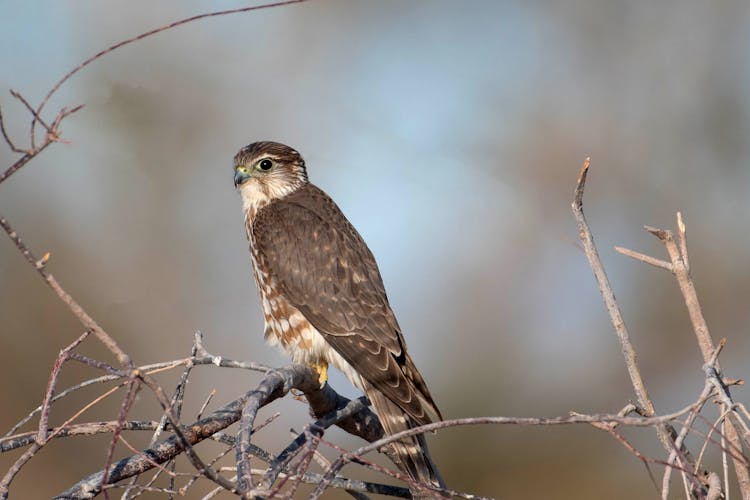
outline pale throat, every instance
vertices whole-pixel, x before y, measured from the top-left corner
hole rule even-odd
[[[302,182],[289,183],[269,182],[262,183],[255,180],[251,179],[240,186],[240,193],[242,201],[243,211],[248,221],[252,222],[260,209],[276,199],[282,198],[297,190],[302,184]]]

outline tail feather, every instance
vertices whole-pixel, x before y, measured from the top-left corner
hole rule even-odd
[[[395,441],[391,446],[395,457],[391,457],[399,468],[413,480],[423,485],[429,485],[443,489],[445,485],[435,465],[431,461],[424,437],[422,434]],[[365,391],[373,406],[375,412],[378,416],[386,434],[391,435],[417,426],[419,425],[397,405],[375,388],[366,386]],[[429,498],[438,495],[436,492],[424,489],[420,490],[412,488],[413,498]]]

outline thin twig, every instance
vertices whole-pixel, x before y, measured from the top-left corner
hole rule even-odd
[[[292,459],[296,453],[308,440],[308,431],[319,436],[322,435],[324,430],[344,419],[366,408],[368,403],[366,398],[363,397],[356,400],[352,400],[345,406],[309,425],[307,429],[298,435],[278,456],[270,465],[262,480],[259,484],[260,489],[269,489],[275,481],[278,475]]]
[[[256,394],[256,388],[239,398],[216,410],[209,415],[181,429],[175,428],[176,435],[142,452],[154,462],[161,464],[185,451],[185,444],[192,446],[238,421],[246,400]],[[263,382],[276,386],[274,391],[260,391],[268,397],[260,403],[263,406],[284,395],[293,387],[304,391],[316,411],[328,413],[340,406],[342,400],[349,401],[337,394],[327,385],[322,389],[318,388],[318,375],[306,366],[294,365],[272,371],[266,375]],[[373,427],[370,422],[378,420],[368,408],[342,422],[338,425],[349,432],[354,432],[366,439],[373,440],[382,435],[382,428]],[[108,478],[108,483],[114,483],[144,472],[154,467],[141,456],[132,456],[114,463]],[[83,479],[59,496],[77,498],[89,498],[101,492],[102,470]],[[267,455],[258,455],[255,448],[251,447],[251,452],[265,460],[271,460]],[[234,441],[228,436],[223,436],[221,440],[234,445]],[[168,401],[162,408],[168,408]]]
[[[287,0],[284,1],[254,6],[217,11],[201,14],[182,19],[142,33],[138,35],[119,42],[105,49],[100,51],[82,62],[63,76],[48,92],[42,100],[36,112],[35,116],[41,115],[42,111],[49,100],[67,80],[94,61],[111,52],[122,47],[173,28],[196,21],[207,18],[247,12],[264,9],[272,8],[307,1],[305,0]],[[32,135],[33,133],[33,127],[35,122],[32,122]]]
[[[211,390],[201,406],[197,414],[196,419],[199,420],[205,411],[209,404],[211,400],[215,395],[216,394],[216,390],[215,388]]]
[[[191,441],[181,427],[178,419],[174,414],[170,406],[170,402],[162,388],[150,377],[144,374],[136,373],[140,380],[151,389],[160,405],[167,415],[170,423],[173,427],[173,431],[183,451],[193,466],[202,474],[209,479],[231,492],[236,492],[235,486],[225,478],[219,474],[202,460],[192,446],[195,443]]]
[[[0,131],[3,137],[11,150],[16,153],[21,153],[28,154],[29,151],[18,148],[11,139],[8,134],[6,130],[3,116],[1,107],[0,109]]]
[[[7,499],[11,482],[20,471],[23,466],[44,446],[49,442],[49,431],[48,427],[49,415],[53,401],[53,396],[63,365],[68,359],[71,351],[76,348],[79,344],[85,340],[90,332],[86,331],[60,352],[56,359],[48,380],[41,411],[38,428],[33,444],[21,455],[6,473],[0,481],[0,499]]]
[[[583,211],[583,196],[591,159],[587,157],[580,171],[572,205],[572,209],[578,224],[579,236],[584,247],[585,253],[596,279],[605,302],[606,307],[616,331],[629,375],[637,397],[638,403],[645,415],[649,416],[654,415],[654,407],[650,399],[637,363],[635,351],[630,340],[629,334],[605,271],[603,267],[590,230]]]
[[[221,367],[242,369],[267,373],[273,368],[258,363],[233,360],[211,354],[205,351],[196,358],[186,358],[144,365],[135,368],[141,372],[151,375],[160,372],[189,364],[198,365],[213,365]],[[129,372],[112,369],[117,372],[84,381],[61,392],[53,398],[53,402],[65,397],[71,393],[97,383],[104,383],[128,377]],[[3,437],[7,437],[17,432],[19,428],[29,421],[35,415],[41,411],[41,404],[10,429]]]
[[[598,253],[594,240],[583,211],[583,198],[586,181],[590,165],[590,158],[586,158],[579,174],[572,204],[572,208],[578,227],[580,239],[584,247],[586,257],[594,274],[611,320],[618,338],[629,376],[636,395],[639,407],[639,413],[649,416],[655,415],[654,406],[650,398],[637,363],[636,354],[631,342],[630,337],[619,307]],[[657,434],[662,445],[668,453],[671,453],[676,432],[672,426],[666,424],[657,428]],[[692,463],[688,451],[684,450],[688,463]]]
[[[13,97],[22,103],[31,114],[34,119],[40,123],[46,129],[48,134],[54,134],[54,130],[48,125],[44,121],[38,114],[36,110],[31,105],[20,93],[16,91],[11,89],[10,92]],[[30,140],[31,150],[35,149],[35,137],[32,131]]]
[[[660,416],[646,417],[633,417],[610,414],[583,415],[579,414],[556,417],[479,417],[444,420],[402,431],[388,436],[340,456],[328,470],[324,476],[327,480],[334,476],[347,462],[358,459],[363,455],[376,450],[383,446],[398,440],[427,432],[440,430],[446,428],[470,425],[516,425],[539,426],[583,424],[599,423],[625,425],[637,427],[656,427],[672,421],[692,411],[704,403],[700,400],[676,412]],[[322,483],[321,487],[326,488]]]
[[[729,487],[729,470],[727,457],[726,444],[726,431],[725,427],[726,425],[726,421],[722,420],[721,444],[722,452],[722,464],[724,483],[724,500],[730,500]]]
[[[102,480],[102,485],[106,484],[110,466],[112,462],[118,439],[122,430],[122,426],[126,419],[131,407],[135,400],[136,395],[140,386],[140,383],[135,372],[128,383],[128,389],[126,395],[120,408],[118,419],[118,424],[113,433],[105,464]],[[105,498],[109,498],[106,490],[104,490]]]
[[[103,422],[89,422],[77,424],[69,424],[64,426],[50,427],[48,431],[49,432],[48,439],[93,435],[105,433],[113,433],[119,421],[112,420]],[[36,436],[36,432],[26,432],[0,439],[0,452],[7,452],[30,445],[35,441]],[[152,431],[159,427],[159,422],[155,421],[126,421],[122,423],[122,430],[135,431]]]
[[[690,319],[703,357],[704,363],[708,363],[714,350],[714,343],[712,339],[698,299],[696,289],[688,268],[671,231],[645,226],[645,229],[663,242],[669,255],[674,273],[688,309]]]
[[[672,264],[673,272],[683,296],[698,344],[705,363],[705,369],[713,372],[713,380],[721,398],[725,410],[735,408],[728,389],[724,383],[719,363],[710,363],[714,352],[714,343],[710,333],[698,298],[696,289],[687,262],[686,226],[679,211],[677,217],[679,245],[671,231],[645,226],[646,230],[661,240],[664,244]],[[736,412],[732,411],[729,415],[725,427],[727,441],[742,454],[743,444],[736,428],[743,428],[745,424]],[[732,454],[739,486],[743,498],[750,498],[750,469],[747,462],[739,459]]]
[[[6,219],[0,216],[0,226],[4,229],[21,253],[26,259],[37,271],[45,281],[55,292],[59,297],[86,328],[92,331],[103,344],[115,355],[122,366],[132,367],[132,362],[129,356],[121,349],[113,338],[103,330],[93,318],[66,292],[52,275],[46,271],[45,265],[40,265],[41,260],[37,259]]]
[[[83,104],[70,109],[66,108],[62,108],[58,113],[50,128],[52,132],[48,132],[43,143],[38,146],[31,146],[27,149],[17,148],[10,139],[5,129],[1,113],[0,116],[0,125],[3,135],[11,150],[17,153],[23,153],[23,156],[18,159],[0,175],[0,183],[5,181],[48,147],[55,142],[65,142],[60,137],[59,126],[63,119],[78,111],[83,108]]]
[[[668,457],[662,480],[662,486],[661,491],[663,500],[667,500],[669,496],[669,490],[671,474],[674,467],[672,465],[678,458],[682,459],[680,451],[683,446],[684,441],[692,426],[698,414],[703,407],[703,403],[699,406],[696,406],[688,415],[677,437],[674,442],[674,447]],[[713,388],[711,384],[707,381],[699,399],[705,404],[708,400],[711,394]],[[695,462],[695,467],[699,467],[700,457]]]
[[[669,262],[659,259],[625,248],[618,246],[613,247],[617,252],[650,265],[667,270],[667,271],[671,272],[673,271],[672,266]]]

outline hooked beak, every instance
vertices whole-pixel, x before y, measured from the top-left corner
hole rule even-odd
[[[239,169],[235,169],[234,178],[234,182],[235,188],[239,186],[249,179],[250,175],[247,171],[243,171]]]

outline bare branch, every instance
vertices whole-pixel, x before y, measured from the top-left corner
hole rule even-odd
[[[737,429],[747,427],[735,410],[735,405],[723,380],[718,362],[712,363],[713,355],[715,350],[713,340],[710,333],[698,298],[696,289],[687,262],[686,226],[679,211],[677,217],[679,245],[675,240],[671,231],[645,226],[646,230],[653,234],[663,242],[671,261],[673,272],[683,296],[698,344],[705,363],[704,368],[709,376],[720,395],[725,410],[731,408],[725,427],[726,436],[729,444],[742,453],[743,443]],[[732,454],[738,481],[743,498],[750,498],[750,467],[746,461],[739,458]],[[746,445],[750,444],[746,438]]]
[[[315,401],[317,411],[325,412],[324,405],[328,405],[328,412],[337,410],[340,400],[347,400],[334,392],[327,384],[322,390],[318,386],[318,376],[306,366],[295,365],[269,372],[258,388],[248,392],[242,397],[225,405],[206,417],[183,428],[182,433],[187,443],[192,446],[238,421],[246,401],[252,397],[258,397],[262,407],[287,393],[292,387],[306,392],[309,401]],[[179,436],[173,436],[138,455],[123,459],[115,463],[107,479],[107,484],[112,484],[154,468],[151,462],[161,464],[183,452],[185,448]],[[87,477],[62,494],[57,498],[91,498],[100,492],[103,470]],[[342,428],[360,430],[363,438],[373,437],[367,434],[373,427],[367,423],[378,418],[366,409],[340,423]]]
[[[585,253],[596,279],[612,323],[615,329],[631,382],[637,397],[640,413],[650,417],[656,413],[649,396],[637,362],[636,354],[618,304],[603,266],[583,211],[583,196],[591,159],[587,157],[580,171],[572,205],[572,209],[579,229],[579,236],[584,247]],[[672,426],[665,422],[663,426],[657,427],[657,433],[660,441],[667,452],[671,453],[676,432]],[[693,462],[687,450],[683,450],[689,464]]]
[[[64,349],[60,353],[57,358],[50,374],[41,410],[38,428],[34,441],[29,449],[26,450],[6,473],[0,481],[0,496],[3,500],[7,498],[11,482],[21,469],[49,440],[48,422],[54,393],[62,367],[68,358],[70,352],[80,344],[88,335],[88,331],[86,331],[74,341]]]
[[[369,403],[364,396],[358,399],[351,401],[345,406],[309,425],[307,431],[299,434],[291,444],[286,447],[270,465],[258,487],[264,489],[270,488],[280,473],[288,464],[302,446],[309,441],[309,437],[308,432],[318,435],[322,435],[323,430],[367,408]]]
[[[2,108],[0,106],[0,131],[4,139],[8,145],[11,150],[16,153],[23,153],[27,155],[28,151],[18,148],[11,139],[8,134],[6,130],[3,116],[2,112]],[[0,182],[2,182],[2,178],[0,178]]]
[[[654,235],[664,243],[670,258],[674,274],[684,298],[698,343],[705,363],[709,362],[714,350],[714,343],[709,332],[707,324],[702,312],[695,287],[690,273],[671,231],[645,226],[646,230]]]
[[[129,357],[118,345],[113,338],[102,329],[98,324],[61,286],[53,276],[53,275],[47,272],[44,264],[39,265],[42,261],[35,257],[6,219],[0,216],[0,225],[5,231],[25,258],[37,271],[45,281],[55,292],[58,296],[68,307],[71,311],[87,329],[91,330],[97,337],[117,358],[121,365],[126,366],[132,366],[132,362]]]
[[[92,435],[106,433],[113,433],[118,425],[118,421],[114,421],[102,422],[90,422],[78,424],[74,424],[52,428],[48,430],[50,438],[59,438]],[[36,432],[27,432],[0,439],[0,453],[10,451],[30,445],[35,441]],[[150,431],[159,428],[159,422],[155,421],[126,421],[122,423],[122,430],[133,431]]]
[[[204,350],[198,353],[199,357],[193,358],[187,358],[139,366],[135,368],[143,373],[151,375],[162,371],[171,369],[188,364],[196,365],[215,365],[220,367],[235,368],[257,371],[265,373],[272,370],[272,368],[258,363],[233,360],[210,354]],[[54,396],[53,402],[65,397],[74,392],[94,384],[113,381],[128,377],[128,373],[115,370],[117,373],[90,379],[69,388]],[[3,437],[7,437],[15,433],[26,423],[42,410],[41,404],[15,425]]]
[[[671,422],[703,405],[703,399],[698,401],[676,412],[660,416],[646,417],[638,417],[622,416],[615,414],[598,414],[588,415],[578,414],[555,417],[482,417],[464,418],[445,420],[413,428],[390,435],[350,452],[341,455],[324,475],[324,479],[330,479],[348,462],[355,460],[390,443],[407,437],[452,427],[472,425],[507,425],[540,426],[583,424],[599,423],[624,425],[636,427],[657,427],[666,423]],[[321,483],[320,487],[325,488],[325,484]]]
[[[33,119],[39,122],[46,129],[48,134],[54,134],[53,129],[43,121],[43,119],[39,116],[37,112],[29,103],[20,93],[16,91],[11,89],[10,92],[12,96],[23,104],[26,108],[32,115]],[[31,128],[30,145],[31,149],[34,151],[36,138],[35,140],[34,127]]]
[[[134,374],[128,382],[128,389],[120,409],[117,425],[114,430],[107,456],[103,473],[102,481],[102,485],[106,483],[110,465],[111,465],[118,439],[122,430],[122,426],[126,420],[129,411],[134,401],[140,385],[139,381]],[[108,497],[108,496],[105,490],[105,496]]]
[[[572,205],[572,209],[578,224],[579,234],[587,258],[596,278],[601,293],[604,299],[606,307],[616,331],[628,372],[638,400],[639,405],[646,415],[650,416],[654,414],[654,408],[637,364],[636,355],[629,336],[626,326],[605,271],[603,267],[590,230],[586,221],[583,210],[583,196],[591,158],[587,158],[584,163],[579,175]]]
[[[173,28],[196,21],[207,18],[234,14],[283,6],[296,3],[301,3],[307,0],[287,0],[266,4],[211,12],[188,17],[148,31],[117,43],[95,54],[82,62],[63,76],[50,90],[42,100],[35,113],[35,117],[41,114],[45,106],[49,100],[67,80],[94,61],[111,52],[122,47]],[[33,134],[33,127],[35,122],[32,122],[32,136]]]
[[[672,266],[670,263],[663,260],[654,258],[650,256],[631,250],[622,247],[616,246],[614,248],[617,252],[643,262],[650,265],[667,270],[667,271],[671,272],[673,271]]]

